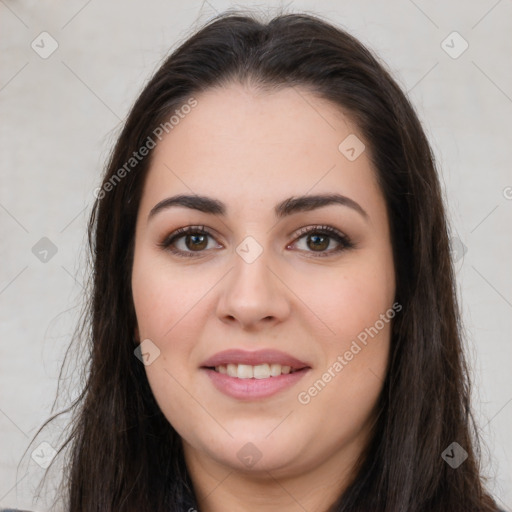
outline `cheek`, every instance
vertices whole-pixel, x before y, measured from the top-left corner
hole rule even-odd
[[[297,400],[310,411],[322,415],[327,411],[342,422],[349,431],[364,422],[374,406],[384,382],[389,355],[391,330],[393,319],[399,312],[393,308],[395,286],[392,259],[370,254],[364,258],[356,255],[341,268],[324,276],[319,275],[304,277],[298,282],[307,301],[308,308],[316,313],[323,325],[321,331],[314,329],[311,322],[311,336],[322,346],[322,361],[310,379],[301,386],[302,395]],[[336,429],[336,420],[329,424]]]
[[[326,435],[332,435],[334,439],[341,431],[347,439],[357,436],[373,411],[384,383],[389,355],[391,327],[395,314],[389,294],[384,293],[375,281],[359,281],[354,277],[343,280],[341,288],[331,291],[332,298],[328,303],[328,308],[320,309],[324,321],[336,333],[317,341],[322,345],[323,360],[310,379],[302,384],[297,399],[308,416],[322,419]]]
[[[346,344],[379,321],[378,330],[385,330],[379,320],[393,304],[395,288],[393,267],[390,261],[383,261],[383,257],[375,258],[371,255],[363,257],[356,253],[339,268],[311,268],[303,272],[295,272],[294,276],[287,276],[293,283],[293,290],[302,301],[302,305],[297,304],[301,311],[300,316],[306,320],[313,339],[327,343],[330,353],[335,346],[341,351]]]
[[[204,419],[204,412],[191,397],[192,388],[190,378],[194,371],[191,354],[194,344],[199,335],[197,330],[200,323],[197,319],[199,300],[205,292],[192,284],[188,278],[168,267],[166,267],[142,251],[134,261],[132,276],[132,291],[141,341],[148,339],[158,347],[158,354],[145,368],[147,378],[156,401],[164,415],[180,435],[185,435],[191,424],[200,424]]]
[[[191,388],[187,372],[184,367],[185,360],[173,357],[174,364],[170,363],[171,358],[166,356],[162,351],[162,355],[150,365],[145,367],[147,378],[154,397],[160,409],[168,421],[182,438],[197,437],[197,430],[200,426],[205,424],[205,410],[200,400],[191,399],[195,392],[189,391]],[[213,421],[210,435],[222,435],[213,431],[215,426]]]
[[[169,265],[165,258],[157,257],[148,250],[141,249],[134,259],[132,275],[132,291],[137,320],[141,337],[159,340],[167,340],[174,331],[182,329],[181,324],[200,304],[201,299],[214,284],[214,280],[210,284],[206,273],[193,271],[192,267],[185,269]]]

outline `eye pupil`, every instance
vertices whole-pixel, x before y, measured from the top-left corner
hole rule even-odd
[[[324,235],[318,234],[313,234],[308,237],[309,241],[314,240],[312,246],[310,246],[308,241],[308,246],[310,247],[310,248],[323,250],[327,248],[329,244],[329,237]],[[320,244],[317,243],[319,239],[323,239],[323,244],[321,241]]]
[[[187,248],[194,250],[194,248],[197,249],[204,249],[207,245],[207,240],[206,235],[200,234],[195,234],[191,235],[187,235],[186,238],[187,244],[186,242]],[[189,246],[189,242],[192,238],[194,241],[192,246]],[[196,244],[197,239],[202,239],[202,243]]]

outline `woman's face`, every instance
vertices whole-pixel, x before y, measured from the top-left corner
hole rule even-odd
[[[357,127],[330,103],[302,89],[286,88],[276,93],[256,93],[237,84],[196,95],[197,104],[162,139],[154,150],[138,214],[132,281],[133,296],[149,384],[164,415],[182,437],[188,466],[192,468],[222,468],[257,474],[270,470],[275,478],[316,471],[339,475],[343,466],[348,471],[365,444],[370,416],[382,387],[387,365],[395,288],[395,275],[385,202]],[[341,196],[340,202],[312,201],[312,196]],[[164,201],[177,195],[192,196],[181,204]],[[178,229],[196,225],[190,232],[171,237]]]

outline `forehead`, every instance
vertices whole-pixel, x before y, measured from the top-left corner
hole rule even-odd
[[[153,151],[152,161],[146,181],[143,199],[150,197],[153,203],[173,192],[215,195],[228,204],[269,199],[272,206],[285,196],[338,191],[362,202],[372,202],[379,193],[367,150],[353,161],[339,148],[345,140],[356,141],[358,151],[363,147],[362,138],[355,124],[335,105],[302,88],[287,87],[275,92],[258,92],[241,85],[234,84],[227,87],[212,89],[194,96],[198,104],[179,120]]]

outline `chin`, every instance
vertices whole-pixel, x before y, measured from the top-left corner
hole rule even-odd
[[[210,454],[217,462],[227,466],[237,471],[249,473],[256,476],[260,473],[268,478],[268,471],[273,472],[288,469],[294,466],[294,462],[302,459],[301,454],[297,444],[288,446],[280,439],[269,440],[264,438],[268,432],[259,437],[253,435],[250,441],[247,435],[244,437],[236,437],[227,444],[222,446],[220,452]]]

